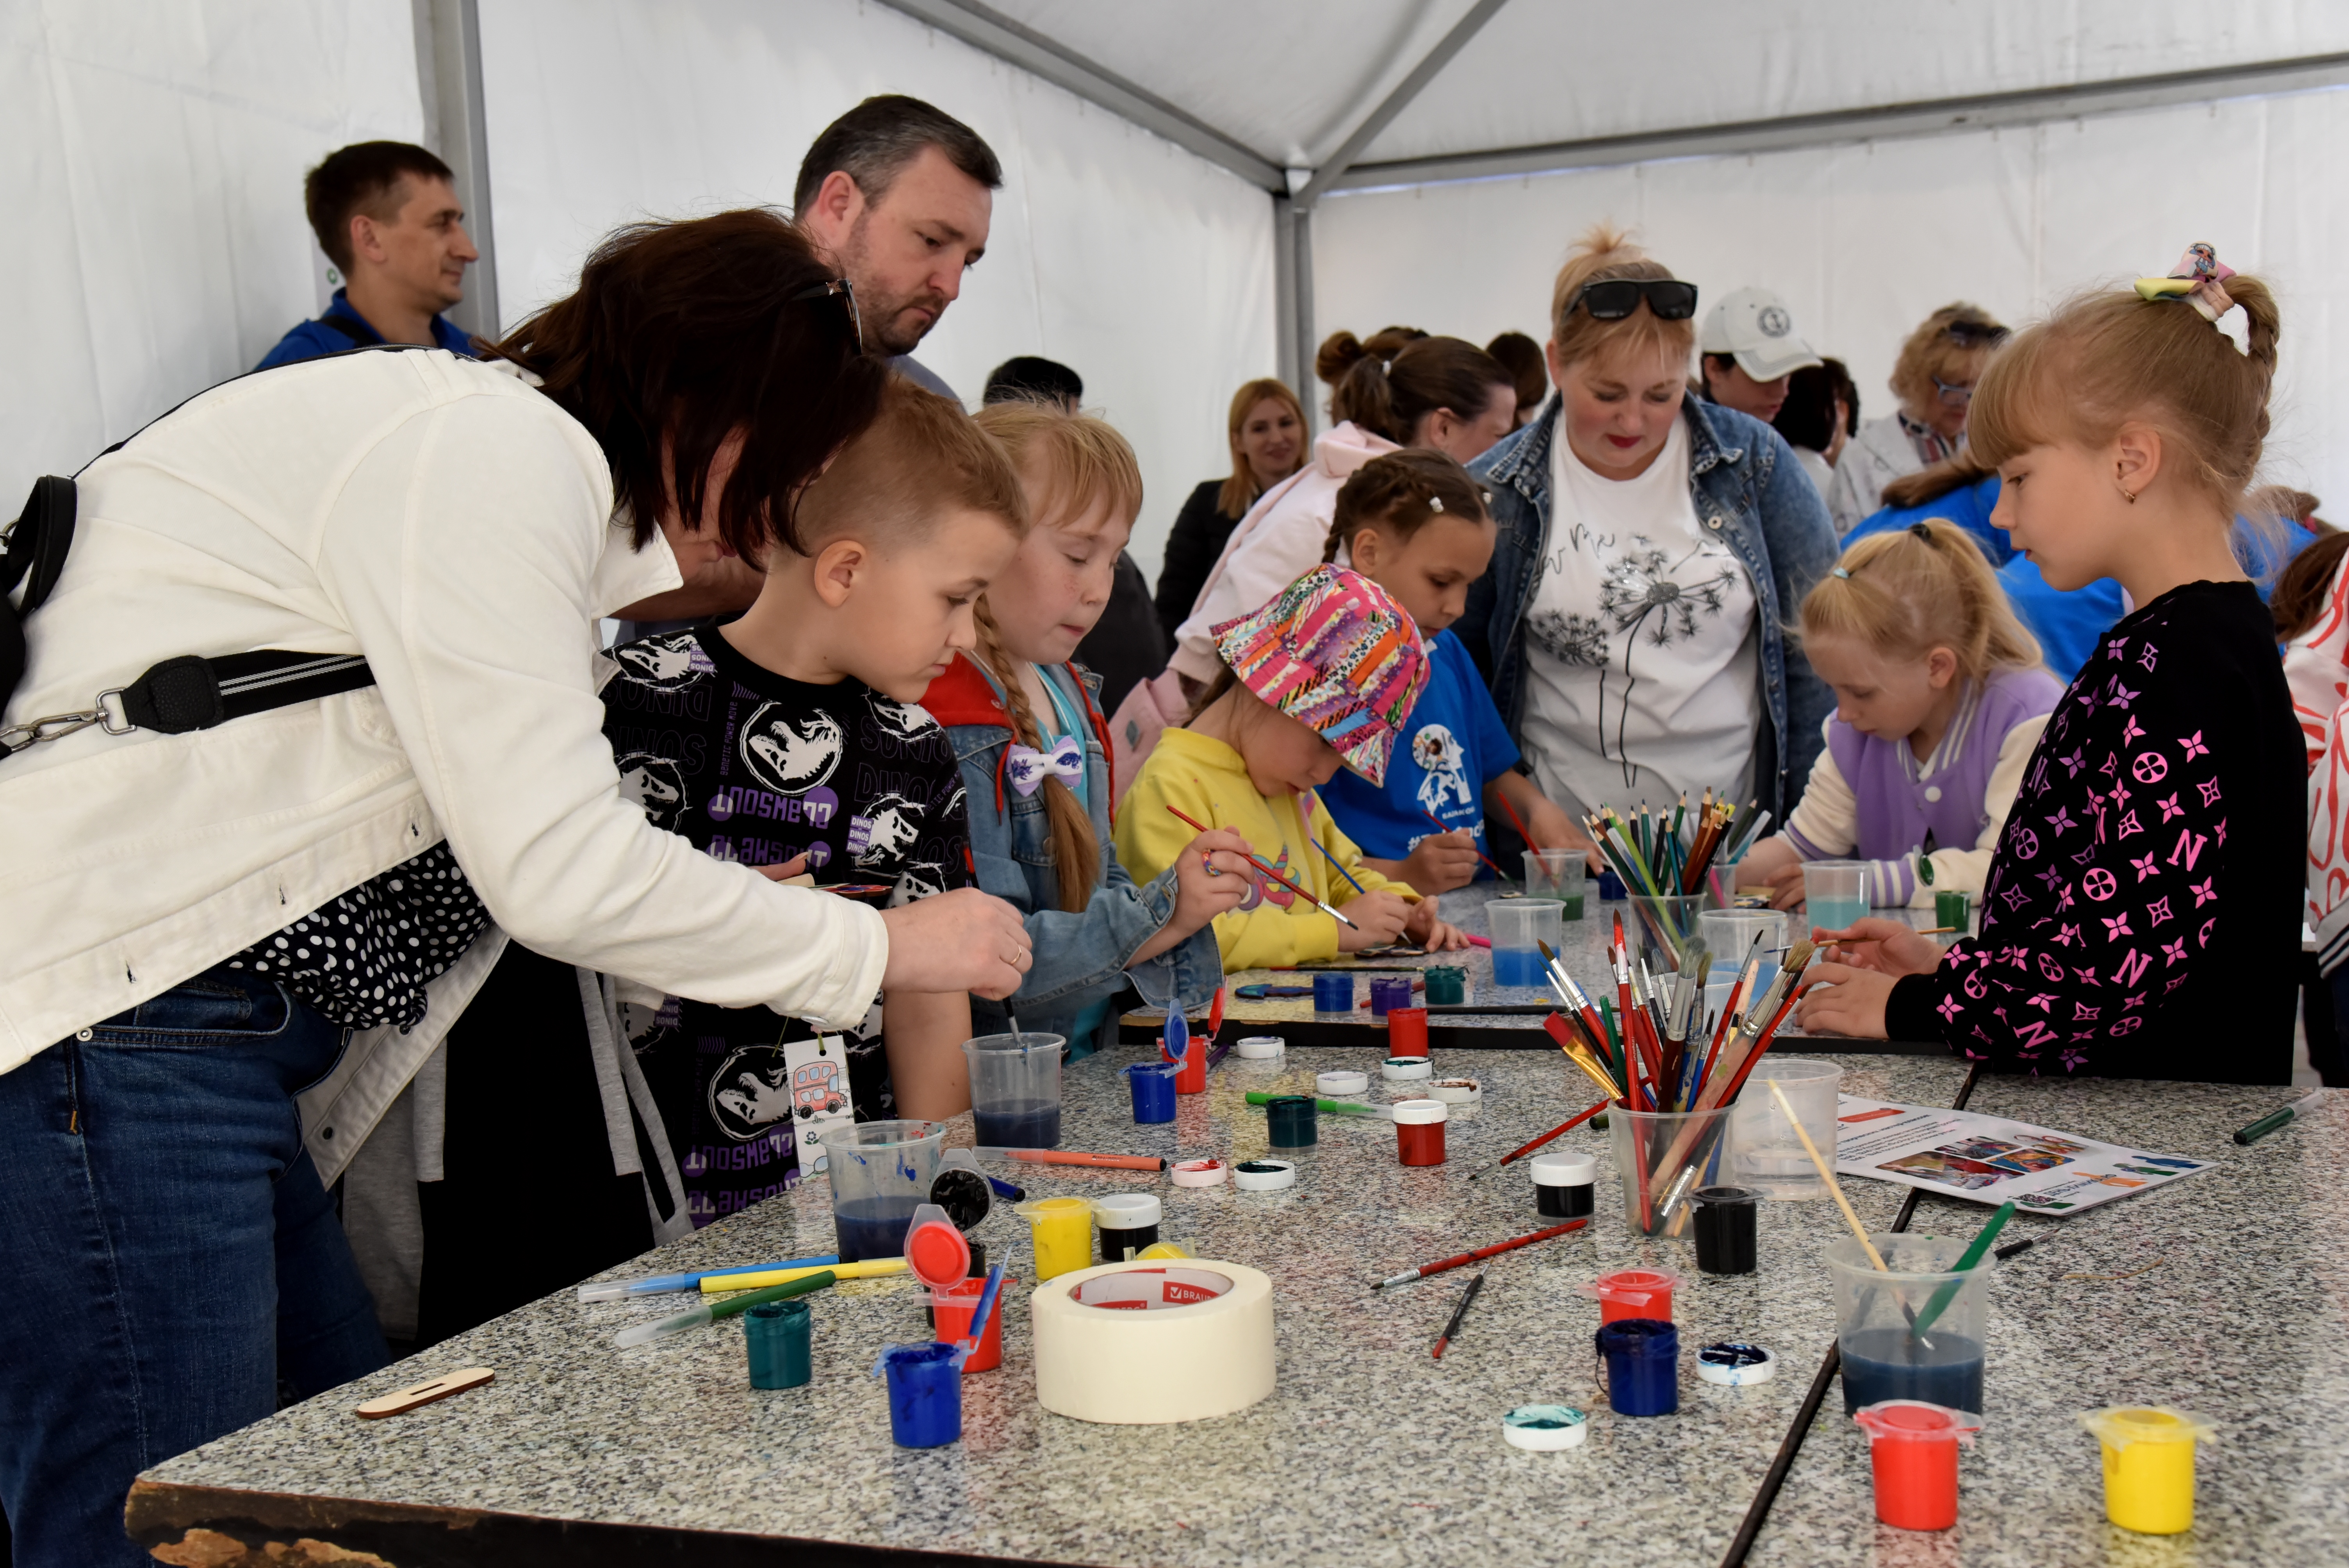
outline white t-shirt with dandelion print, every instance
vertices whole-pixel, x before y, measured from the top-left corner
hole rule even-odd
[[[1525,644],[1528,685],[1522,725],[1524,749],[1544,794],[1577,813],[1600,805],[1660,805],[1711,787],[1741,799],[1749,793],[1759,709],[1757,598],[1745,570],[1718,533],[1702,527],[1691,496],[1688,424],[1675,418],[1664,450],[1644,473],[1628,481],[1605,479],[1572,453],[1561,426],[1553,436],[1551,515],[1539,580],[1526,616]]]

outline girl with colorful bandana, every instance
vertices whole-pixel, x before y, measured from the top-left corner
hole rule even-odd
[[[924,695],[924,707],[944,726],[960,768],[978,885],[1019,908],[1036,959],[1017,993],[1000,1004],[972,996],[974,1032],[1006,1032],[1015,1013],[1023,1030],[1062,1035],[1071,1061],[1114,1039],[1115,996],[1130,978],[1148,1005],[1195,1007],[1209,1000],[1222,977],[1209,922],[1248,894],[1251,874],[1241,839],[1226,831],[1195,836],[1147,882],[1137,883],[1108,847],[1112,800],[1104,722],[1097,701],[1098,679],[1069,660],[1107,607],[1116,562],[1142,502],[1142,480],[1130,445],[1105,422],[1035,402],[1011,401],[985,407],[974,421],[1009,451],[1034,523],[1010,564],[991,581],[979,607],[978,654],[958,656]]]
[[[1255,613],[1213,628],[1221,670],[1185,727],[1166,730],[1122,802],[1116,830],[1119,856],[1136,875],[1154,875],[1185,857],[1191,831],[1175,811],[1213,828],[1233,830],[1267,862],[1313,895],[1309,901],[1268,878],[1250,885],[1238,907],[1215,920],[1225,969],[1282,966],[1406,939],[1433,949],[1464,947],[1467,941],[1413,890],[1371,870],[1315,793],[1344,766],[1378,785],[1429,673],[1418,627],[1381,588],[1351,572],[1327,564],[1307,574]],[[1341,911],[1348,924],[1322,912],[1314,900]]]

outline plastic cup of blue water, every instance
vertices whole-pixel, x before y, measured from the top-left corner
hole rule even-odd
[[[1053,1034],[1022,1033],[985,1036],[965,1041],[977,1144],[980,1147],[1051,1150],[1060,1146],[1061,1067],[1066,1037]]]
[[[1130,1085],[1134,1121],[1139,1124],[1166,1123],[1175,1119],[1175,1078],[1182,1068],[1174,1062],[1159,1061],[1131,1065],[1122,1070]]]
[[[1705,1001],[1707,1016],[1715,1016],[1725,1005],[1750,954],[1761,959],[1754,993],[1757,996],[1775,979],[1790,939],[1790,920],[1785,912],[1771,910],[1707,909],[1697,914],[1697,938],[1710,953]]]
[[[1987,1298],[1995,1264],[1986,1257],[1972,1271],[1954,1272],[1969,1239],[1879,1232],[1870,1236],[1888,1270],[1878,1272],[1856,1238],[1843,1237],[1826,1248],[1837,1303],[1843,1384],[1847,1412],[1886,1400],[1920,1400],[1961,1410],[1983,1409]]]
[[[1491,954],[1495,984],[1503,986],[1547,987],[1547,969],[1538,944],[1547,943],[1555,953],[1562,940],[1563,904],[1554,902],[1526,898],[1486,902],[1487,930],[1493,944]]]
[[[934,1448],[958,1440],[962,1430],[962,1375],[954,1359],[955,1347],[938,1341],[925,1345],[896,1345],[885,1349],[877,1370],[885,1377],[893,1440],[898,1446],[912,1449]]]
[[[852,1124],[829,1133],[826,1140],[839,1257],[844,1262],[899,1256],[916,1208],[926,1202],[939,1167],[947,1127],[941,1122],[900,1119]]]
[[[1853,861],[1816,861],[1804,863],[1806,926],[1834,931],[1845,930],[1870,913],[1867,862]],[[1961,1406],[1954,1408],[1971,1409],[1978,1407]]]

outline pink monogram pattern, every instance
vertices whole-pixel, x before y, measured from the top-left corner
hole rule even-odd
[[[1957,942],[1931,980],[1946,1038],[1963,1055],[2032,1072],[2096,1070],[2100,1057],[2139,1030],[2196,977],[2196,957],[2209,948],[2225,909],[2219,890],[2227,856],[2227,806],[2202,722],[2170,705],[2158,677],[2160,621],[2106,639],[2056,707],[2032,758],[1986,882],[1978,937]]]

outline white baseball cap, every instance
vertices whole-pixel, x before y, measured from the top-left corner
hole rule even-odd
[[[1700,339],[1701,353],[1733,355],[1740,367],[1755,382],[1774,381],[1800,368],[1819,365],[1822,359],[1794,331],[1793,319],[1782,298],[1768,290],[1749,287],[1733,292],[1714,304],[1703,321]]]

